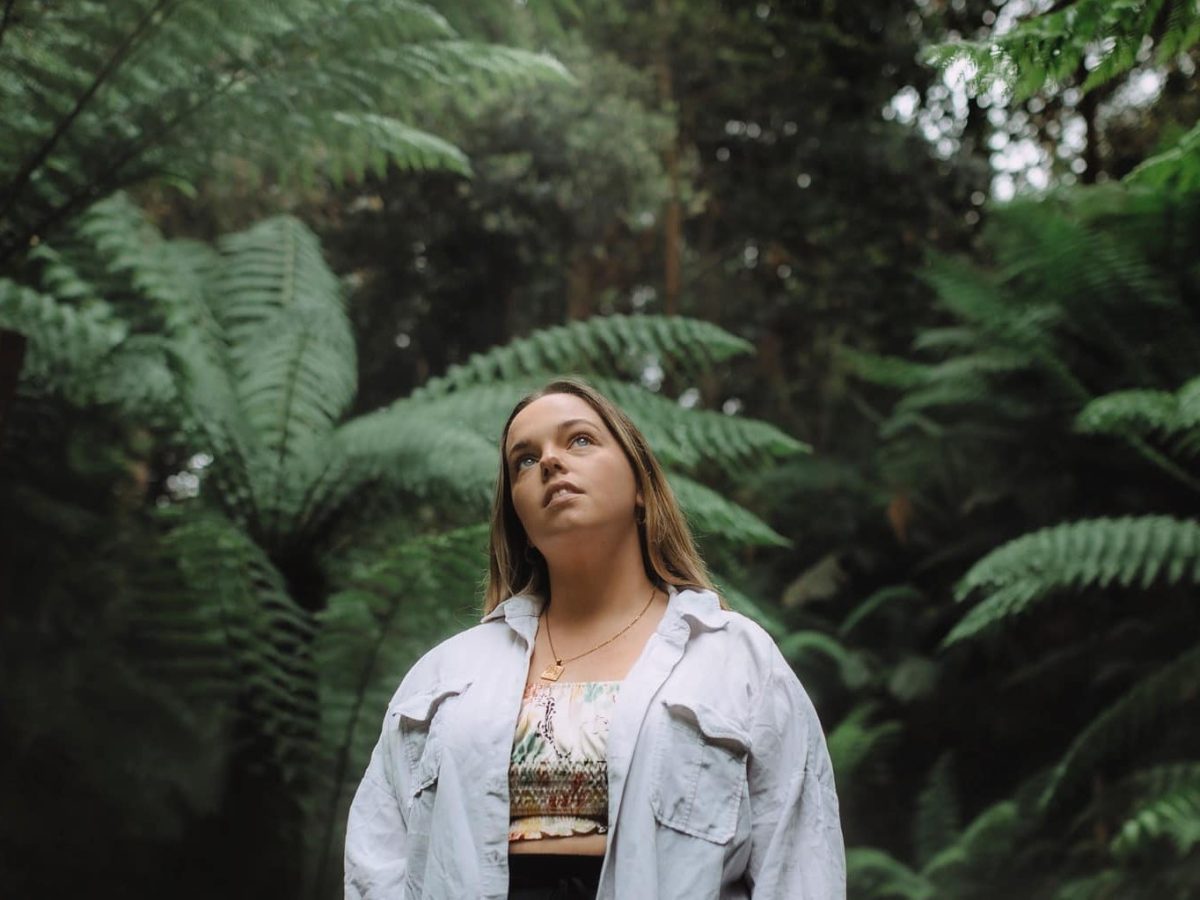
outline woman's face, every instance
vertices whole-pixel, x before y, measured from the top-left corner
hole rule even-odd
[[[583,532],[599,529],[635,529],[635,506],[642,501],[631,465],[614,436],[586,400],[570,394],[550,394],[533,401],[514,418],[508,432],[505,460],[510,476],[513,506],[532,544],[544,554],[554,554],[558,548],[579,540]]]

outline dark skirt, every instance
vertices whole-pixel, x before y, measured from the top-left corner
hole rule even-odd
[[[603,857],[597,856],[558,854],[511,854],[509,858],[509,900],[594,900],[598,890]]]

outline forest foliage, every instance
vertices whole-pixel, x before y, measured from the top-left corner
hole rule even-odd
[[[1200,882],[1199,610],[1200,492],[1200,160],[1194,91],[1200,12],[1183,0],[1057,3],[989,31],[1008,4],[866,4],[856,10],[795,5],[450,2],[290,0],[267,4],[149,0],[58,4],[16,1],[0,17],[0,523],[1,742],[12,762],[0,778],[4,894],[66,897],[88,883],[139,896],[336,897],[345,811],[394,685],[431,643],[476,621],[499,431],[515,399],[557,373],[581,373],[631,414],[656,449],[729,603],[768,628],[812,695],[825,726],[841,799],[853,898],[1188,898]],[[1005,203],[985,198],[992,89],[1045,135],[1078,113],[1087,136],[1082,177]],[[913,83],[933,109],[939,72],[965,76],[967,114],[956,151],[945,155],[879,109]],[[1153,70],[1172,88],[1149,108],[1157,143],[1128,166],[1118,144],[1120,89]]]

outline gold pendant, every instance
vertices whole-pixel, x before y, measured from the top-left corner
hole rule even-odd
[[[562,674],[564,667],[561,663],[555,663],[550,665],[541,673],[540,678],[544,680],[555,682]]]

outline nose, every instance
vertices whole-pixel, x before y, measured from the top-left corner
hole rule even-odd
[[[544,480],[550,476],[555,471],[563,471],[563,467],[555,451],[548,449],[542,453],[540,460],[540,466]]]

